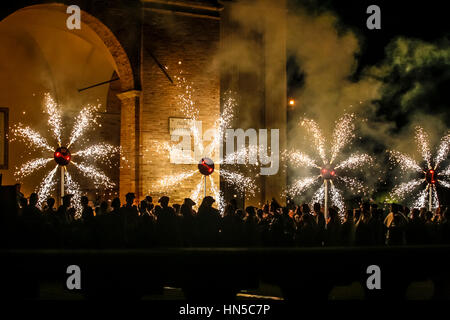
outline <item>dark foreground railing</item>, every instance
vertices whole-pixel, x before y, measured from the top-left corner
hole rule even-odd
[[[337,285],[345,285],[358,280],[366,291],[366,298],[373,299],[403,298],[410,282],[431,279],[434,285],[434,299],[450,298],[450,246],[400,246],[402,247],[306,248],[193,248],[138,250],[0,250],[2,293],[8,297],[29,298],[36,298],[39,290],[39,282],[43,280],[60,281],[64,287],[68,276],[66,272],[68,265],[78,265],[81,270],[82,293],[89,298],[138,298],[150,293],[161,292],[164,286],[181,287],[188,299],[232,299],[240,289],[257,288],[261,281],[279,286],[286,299],[327,299],[330,290]],[[381,271],[381,290],[368,290],[366,284],[369,275],[366,268],[371,265],[378,265]]]

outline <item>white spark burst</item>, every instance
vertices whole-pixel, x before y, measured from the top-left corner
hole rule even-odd
[[[418,126],[416,128],[416,139],[418,148],[421,153],[423,158],[426,162],[429,170],[432,168],[431,163],[431,153],[429,144],[429,137],[422,127]]]
[[[78,140],[86,131],[89,127],[97,123],[98,116],[97,112],[100,105],[95,106],[90,105],[83,107],[83,108],[75,119],[74,124],[67,148],[70,148],[72,144]]]
[[[65,177],[65,187],[67,190],[67,194],[72,194],[73,196],[71,202],[76,211],[75,216],[77,219],[81,217],[82,208],[81,203],[81,192],[79,184],[75,181],[74,181],[72,177],[68,171],[66,167],[64,171]]]
[[[192,170],[188,172],[184,172],[177,175],[173,175],[167,176],[158,181],[159,185],[164,189],[162,190],[167,190],[167,188],[172,187],[177,185],[186,179],[191,177],[199,171],[197,170]]]
[[[53,160],[53,156],[56,149],[62,146],[62,128],[63,130],[61,109],[53,99],[50,94],[45,94],[43,107],[45,113],[48,117],[47,122],[51,135],[55,140],[53,148],[41,134],[27,126],[19,124],[12,129],[13,136],[12,141],[20,140],[26,142],[27,147],[33,150],[39,149],[43,152],[51,152],[47,156],[52,156],[38,158],[27,162],[15,170],[15,176],[23,178],[32,174],[43,168]],[[74,152],[70,155],[81,162],[74,162],[72,158],[71,163],[80,170],[83,175],[93,180],[95,186],[107,189],[114,187],[115,184],[100,170],[84,161],[99,161],[112,167],[111,157],[120,152],[120,148],[104,143],[99,143]],[[85,133],[94,126],[98,124],[97,106],[89,106],[83,108],[75,118],[72,132],[68,142],[67,148],[75,143],[82,138]],[[55,168],[48,172],[37,188],[39,205],[42,206],[43,202],[49,197],[54,190],[57,182],[56,172],[59,167],[58,164]],[[80,206],[81,190],[78,183],[73,179],[68,170],[68,166],[61,167],[64,173],[65,187],[66,193],[74,195],[72,203],[77,212],[77,217],[80,213]]]
[[[213,127],[208,129],[208,143],[205,147],[203,140],[203,134],[199,119],[200,114],[199,109],[194,101],[194,92],[193,84],[188,82],[181,71],[175,78],[177,81],[177,86],[180,92],[177,98],[179,109],[184,117],[191,120],[190,127],[186,129],[193,139],[194,148],[194,152],[191,151],[189,146],[188,151],[181,149],[179,144],[175,145],[164,142],[154,141],[156,152],[168,154],[172,158],[177,159],[177,163],[195,166],[195,169],[165,177],[159,181],[159,185],[163,186],[164,191],[168,191],[187,179],[197,174],[200,179],[190,196],[198,205],[202,188],[205,192],[204,176],[200,174],[197,168],[198,164],[202,158],[209,158],[219,165],[226,163],[234,163],[240,159],[247,159],[252,156],[256,152],[251,147],[242,149],[235,153],[226,156],[225,159],[221,159],[220,150],[226,129],[229,127],[234,116],[234,110],[236,102],[231,92],[227,92],[224,99],[222,111],[213,125]],[[243,173],[216,168],[216,172],[220,172],[222,178],[247,196],[254,195],[256,185],[253,179],[244,175]],[[222,193],[210,175],[206,188],[207,194],[210,193],[216,197],[216,202],[219,208],[224,208]]]
[[[285,151],[283,154],[283,158],[287,160],[289,160],[295,165],[298,167],[305,167],[316,168],[320,169],[322,167],[320,167],[316,164],[315,160],[306,154],[295,150],[291,151]]]
[[[302,194],[305,190],[309,188],[317,182],[319,181],[320,175],[313,177],[307,177],[302,179],[298,179],[293,185],[288,188],[287,194],[294,196],[296,196]]]
[[[409,195],[417,198],[413,203],[413,207],[424,207],[428,200],[428,207],[437,208],[439,201],[437,192],[435,182],[430,182],[429,177],[427,181],[427,174],[433,171],[434,178],[438,185],[443,187],[450,188],[450,183],[441,177],[450,175],[450,165],[441,171],[437,170],[439,165],[447,158],[450,147],[450,134],[448,133],[442,138],[436,152],[436,156],[433,164],[428,133],[420,126],[416,126],[415,133],[416,148],[421,155],[423,160],[426,164],[426,168],[421,168],[419,164],[411,157],[397,151],[390,151],[390,158],[392,162],[398,165],[403,173],[407,173],[409,170],[425,176],[420,179],[414,179],[400,184],[392,189],[390,196],[391,200],[404,201]],[[425,187],[417,193],[414,192],[418,187],[423,185]],[[431,200],[429,195],[431,189]]]
[[[434,163],[435,165],[434,169],[436,170],[442,161],[446,160],[449,152],[450,150],[450,133],[447,133],[446,135],[441,138],[440,144],[437,150],[435,159]]]
[[[368,154],[362,153],[354,153],[347,158],[342,160],[334,167],[332,163],[339,159],[343,149],[350,144],[355,135],[354,114],[345,114],[337,120],[333,133],[329,160],[327,156],[326,141],[317,123],[311,119],[303,119],[300,123],[307,131],[312,136],[314,145],[319,157],[323,163],[323,167],[317,165],[316,160],[311,156],[295,150],[283,153],[283,157],[297,167],[309,168],[311,172],[311,176],[300,178],[287,188],[286,194],[293,196],[298,196],[304,193],[318,182],[323,182],[317,191],[316,190],[312,197],[311,203],[322,202],[326,199],[324,183],[330,182],[330,188],[328,188],[332,204],[339,208],[341,216],[344,210],[344,203],[342,193],[338,188],[337,183],[357,193],[366,193],[368,189],[363,182],[356,178],[349,176],[354,170],[363,166],[370,167],[373,163],[373,159]],[[331,176],[329,178],[325,178],[324,172],[329,172]],[[319,172],[315,172],[318,168]]]
[[[44,203],[54,189],[56,182],[55,177],[58,166],[57,166],[52,170],[47,174],[47,175],[41,182],[41,183],[37,189],[38,199],[38,204],[42,209]]]
[[[345,210],[345,206],[343,198],[342,193],[338,188],[336,188],[332,180],[330,180],[330,186],[331,202],[339,209],[338,211],[340,215],[341,218],[343,218],[344,210]]]
[[[344,170],[345,169],[354,170],[364,165],[369,165],[369,166],[373,164],[373,158],[366,154],[362,154],[356,153],[358,154],[353,154],[343,161],[338,164],[335,168],[336,169],[340,169]]]
[[[53,152],[55,149],[51,148],[46,139],[42,137],[39,133],[27,126],[24,126],[20,123],[12,128],[13,137],[10,141],[20,140],[26,143],[27,142],[31,143],[30,147],[34,150],[37,149],[44,149],[47,151]]]
[[[389,157],[391,161],[392,162],[398,164],[403,172],[410,170],[413,170],[419,173],[423,172],[423,170],[415,160],[409,156],[403,153],[393,150],[395,151],[389,151]]]
[[[314,120],[304,118],[300,123],[301,126],[306,128],[307,131],[313,136],[314,140],[314,144],[317,149],[319,155],[323,162],[323,165],[327,163],[326,151],[325,146],[325,140],[323,136],[319,126],[318,125]]]
[[[107,175],[102,172],[102,171],[91,165],[83,163],[79,163],[72,161],[71,163],[80,170],[81,173],[88,178],[92,179],[95,186],[97,187],[101,186],[107,189],[113,188],[115,185]]]
[[[15,175],[19,178],[23,178],[29,175],[35,171],[39,169],[44,167],[54,159],[52,158],[39,158],[27,162],[20,167],[20,168],[16,170]]]
[[[423,179],[415,179],[410,181],[401,183],[396,187],[394,189],[391,193],[391,201],[402,200],[416,188],[421,185],[424,181]]]
[[[341,151],[355,136],[354,131],[355,127],[354,122],[354,114],[346,114],[337,120],[333,135],[333,142],[331,148],[331,156],[330,163],[333,163],[336,158]]]
[[[82,158],[90,158],[95,161],[100,161],[104,164],[106,164],[110,167],[114,166],[111,162],[112,156],[121,152],[121,148],[119,147],[104,143],[98,143],[100,144],[95,144],[88,147],[82,150],[77,151],[71,154],[74,156],[78,156]]]
[[[44,109],[48,116],[48,120],[47,121],[49,128],[57,142],[59,147],[61,145],[61,141],[62,123],[61,114],[60,110],[50,94],[46,93],[44,96]]]

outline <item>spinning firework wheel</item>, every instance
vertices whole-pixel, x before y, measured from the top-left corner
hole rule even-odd
[[[74,119],[72,131],[64,146],[62,142],[62,134],[63,130],[61,110],[49,94],[45,94],[44,110],[48,117],[47,122],[50,132],[55,140],[53,144],[48,143],[46,138],[38,132],[27,126],[20,124],[12,128],[13,137],[10,141],[21,140],[31,149],[33,154],[40,150],[43,156],[24,163],[14,174],[21,179],[32,174],[45,167],[53,160],[57,165],[48,172],[36,189],[39,198],[37,203],[41,206],[54,190],[57,183],[57,169],[61,170],[60,183],[60,191],[59,198],[63,197],[66,192],[73,195],[75,207],[80,214],[80,205],[81,191],[79,185],[72,177],[68,170],[69,166],[92,181],[95,187],[109,189],[116,184],[103,172],[88,161],[100,161],[112,168],[114,164],[112,160],[114,155],[119,154],[120,148],[104,143],[94,144],[72,153],[71,148],[76,149],[77,143],[81,140],[88,130],[98,124],[97,106],[85,106]]]

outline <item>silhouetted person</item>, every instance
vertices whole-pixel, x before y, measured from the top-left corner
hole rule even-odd
[[[193,200],[189,198],[185,198],[183,203],[180,208],[180,213],[182,217],[181,220],[181,235],[183,246],[187,247],[191,247],[195,245],[196,227],[195,212],[192,207],[197,204]]]
[[[386,218],[384,222],[387,228],[386,239],[386,245],[399,245],[404,243],[404,234],[407,222],[407,219],[400,211],[399,205],[395,204],[391,204],[391,211]]]
[[[360,246],[367,246],[374,245],[375,243],[374,235],[373,226],[371,219],[370,210],[370,206],[367,202],[363,202],[360,207],[360,216],[355,226],[355,245]]]
[[[426,230],[425,229],[425,225],[424,221],[420,218],[420,213],[419,209],[413,209],[411,212],[409,221],[406,227],[406,243],[411,245],[415,245],[424,243],[425,234]]]
[[[224,215],[221,222],[221,240],[222,246],[228,247],[241,246],[243,245],[244,232],[244,228],[242,219],[237,214],[232,203],[228,203],[225,207],[224,211]]]
[[[161,246],[178,246],[180,241],[177,224],[178,220],[174,209],[168,206],[169,202],[169,197],[163,195],[158,201],[161,205],[161,209],[158,215],[156,225],[158,232],[158,238]]]
[[[121,214],[124,236],[124,240],[127,246],[131,246],[136,245],[137,242],[136,227],[137,229],[138,219],[139,216],[137,207],[134,205],[135,195],[134,193],[127,193],[125,197],[126,202],[124,206],[121,207],[120,212],[120,216]]]
[[[355,224],[353,218],[353,210],[349,209],[345,213],[343,222],[341,226],[341,233],[340,237],[341,243],[344,246],[350,246],[354,245],[355,235]]]
[[[258,226],[258,221],[256,217],[256,214],[255,207],[249,205],[246,209],[247,216],[244,219],[244,234],[246,239],[245,241],[245,245],[250,246],[256,246],[260,244],[260,236]]]
[[[49,197],[46,201],[47,205],[46,208],[43,212],[45,216],[49,218],[54,216],[56,212],[56,210],[54,207],[55,203],[55,199],[51,197]]]
[[[89,201],[87,196],[82,196],[80,200],[82,209],[81,216],[83,222],[88,223],[92,222],[92,220],[94,217],[94,215],[93,210],[91,206],[89,206]]]
[[[198,214],[197,219],[198,223],[199,245],[202,246],[217,246],[219,243],[219,232],[220,222],[221,218],[218,210],[212,207],[212,204],[216,201],[210,196],[206,196],[203,200],[198,210]]]
[[[35,218],[37,219],[41,217],[41,213],[42,213],[38,207],[37,208],[38,200],[38,196],[36,193],[32,193],[29,198],[29,203],[28,205],[23,212],[23,216],[27,218]]]
[[[428,244],[435,244],[437,239],[436,232],[437,234],[437,227],[433,221],[433,213],[430,211],[426,211],[424,215],[425,221],[424,223],[425,227],[425,242]]]
[[[328,209],[328,218],[327,222],[326,235],[325,244],[328,246],[336,246],[340,244],[340,233],[341,223],[338,215],[338,211],[334,208],[332,207]]]

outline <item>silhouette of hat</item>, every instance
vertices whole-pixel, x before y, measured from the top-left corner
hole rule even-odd
[[[161,203],[165,201],[168,202],[169,201],[169,197],[165,196],[162,196],[158,201],[158,203]]]
[[[133,198],[134,199],[135,198],[135,194],[131,192],[130,192],[126,194],[126,198]]]
[[[184,201],[185,204],[193,206],[197,204],[193,201],[193,200],[189,198],[185,198]]]
[[[210,203],[211,204],[215,202],[214,198],[210,196],[206,196],[203,201],[206,203]]]

